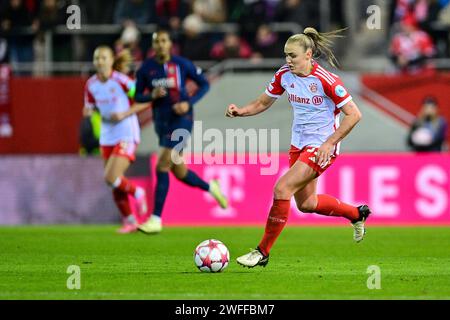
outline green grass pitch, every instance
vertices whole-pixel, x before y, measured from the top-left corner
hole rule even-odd
[[[0,299],[235,299],[450,299],[450,227],[374,227],[370,226],[365,240],[358,244],[352,242],[352,227],[287,227],[272,250],[270,262],[266,268],[247,269],[235,264],[235,258],[257,244],[263,231],[263,227],[189,228],[166,228],[161,235],[149,236],[143,234],[117,235],[114,226],[0,227]],[[224,272],[217,274],[200,273],[193,263],[193,251],[198,243],[209,238],[219,239],[227,245],[231,254],[231,263]],[[69,275],[66,268],[71,265],[79,265],[81,272],[81,290],[68,290],[66,284]],[[372,265],[379,266],[381,273],[381,289],[368,289],[367,281],[371,274],[367,273],[367,268]]]

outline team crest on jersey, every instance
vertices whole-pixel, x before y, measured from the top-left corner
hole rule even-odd
[[[347,95],[347,91],[346,90],[342,85],[338,85],[337,87],[336,85],[335,92],[337,96],[342,98],[346,96]]]
[[[316,93],[318,89],[318,87],[316,83],[312,83],[309,85],[309,89],[312,93]]]

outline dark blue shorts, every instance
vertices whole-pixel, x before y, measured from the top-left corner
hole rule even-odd
[[[176,148],[180,150],[186,147],[187,141],[192,131],[193,124],[192,115],[187,115],[182,117],[174,117],[170,119],[166,120],[161,120],[155,121],[155,129],[157,134],[159,138],[159,146],[172,149],[176,147]]]

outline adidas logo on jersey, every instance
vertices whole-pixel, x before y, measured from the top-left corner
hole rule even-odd
[[[289,86],[292,88],[295,88],[295,85],[293,83]]]

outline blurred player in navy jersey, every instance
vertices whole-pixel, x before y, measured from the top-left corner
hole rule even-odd
[[[160,150],[156,169],[157,183],[156,183],[154,208],[153,213],[146,223],[140,225],[139,230],[148,233],[159,233],[162,229],[161,215],[169,188],[169,172],[173,173],[177,179],[188,185],[210,193],[217,201],[222,208],[226,208],[228,204],[226,199],[221,192],[218,182],[214,180],[208,183],[203,180],[192,171],[188,169],[182,158],[182,150],[177,150],[180,145],[180,140],[172,140],[172,133],[178,129],[183,129],[190,133],[193,126],[193,106],[209,91],[209,84],[201,70],[190,61],[184,58],[171,55],[172,42],[167,30],[159,30],[152,35],[152,46],[156,56],[145,61],[137,73],[136,102],[146,102],[153,101],[153,109],[155,129],[159,139]],[[186,79],[192,79],[199,88],[193,96],[189,96],[186,87]],[[182,140],[181,144],[187,142]]]

